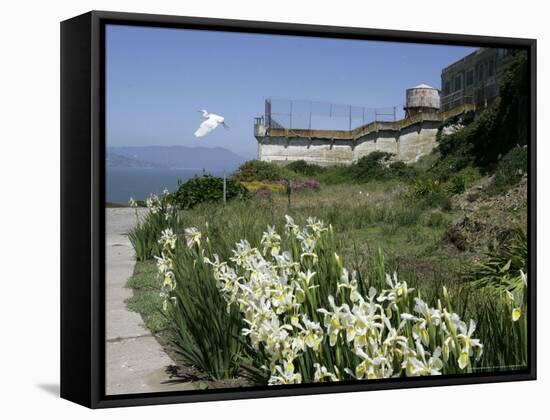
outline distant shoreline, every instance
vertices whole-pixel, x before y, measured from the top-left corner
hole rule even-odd
[[[137,200],[144,200],[151,194],[161,194],[164,189],[171,191],[175,191],[178,187],[180,182],[184,182],[196,176],[201,176],[205,174],[210,174],[215,176],[219,176],[223,175],[223,171],[213,170],[191,169],[177,169],[155,168],[148,169],[140,168],[108,168],[106,171],[106,202],[113,203],[120,203],[125,206],[131,197]]]

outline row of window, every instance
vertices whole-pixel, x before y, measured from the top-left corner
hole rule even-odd
[[[495,72],[495,61],[492,59],[487,61],[475,64],[475,75],[473,68],[466,71],[465,74],[465,82],[463,78],[464,73],[459,73],[454,76],[454,78],[450,78],[444,82],[444,96],[460,90],[464,88],[463,84],[465,83],[465,87],[473,86],[476,74],[478,83],[485,81],[488,78],[494,76]]]

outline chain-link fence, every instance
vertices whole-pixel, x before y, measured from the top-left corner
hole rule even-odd
[[[328,130],[351,130],[375,121],[394,121],[403,117],[403,107],[399,106],[380,108],[373,108],[314,101],[271,98],[265,101],[265,123],[268,128],[303,129]]]

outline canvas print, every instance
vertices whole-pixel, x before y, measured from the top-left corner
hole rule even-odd
[[[529,78],[527,53],[521,49],[262,34],[107,24],[105,31],[105,120],[106,124],[105,199],[106,232],[105,313],[105,389],[107,395],[180,391],[187,392],[357,381],[406,381],[419,376],[446,377],[521,371],[528,367],[528,337],[527,202],[529,135]]]

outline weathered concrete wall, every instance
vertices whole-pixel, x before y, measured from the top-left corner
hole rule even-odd
[[[354,157],[353,162],[375,151],[379,151],[396,154],[395,159],[400,159],[398,155],[399,153],[399,146],[397,138],[399,132],[393,131],[381,131],[377,132],[371,133],[366,136],[359,139],[356,143],[354,151]]]
[[[405,128],[400,131],[400,135],[397,142],[398,146],[397,158],[407,163],[414,162],[418,160],[421,156],[429,154],[433,150],[436,145],[436,137],[440,124],[437,122],[424,121],[420,126],[410,126]]]
[[[440,121],[422,121],[397,130],[382,130],[370,132],[364,136],[356,139],[327,139],[295,137],[291,135],[285,136],[257,136],[259,144],[258,149],[258,159],[283,164],[298,160],[302,160],[324,166],[337,165],[347,165],[374,151],[381,151],[395,154],[395,159],[409,163],[416,161],[420,156],[429,154],[436,145],[436,136]]]
[[[259,146],[259,160],[281,163],[288,163],[298,160],[302,160],[324,166],[335,165],[346,165],[353,161],[354,155],[350,140],[334,140],[334,142],[321,139],[315,139],[272,137],[267,137]]]

